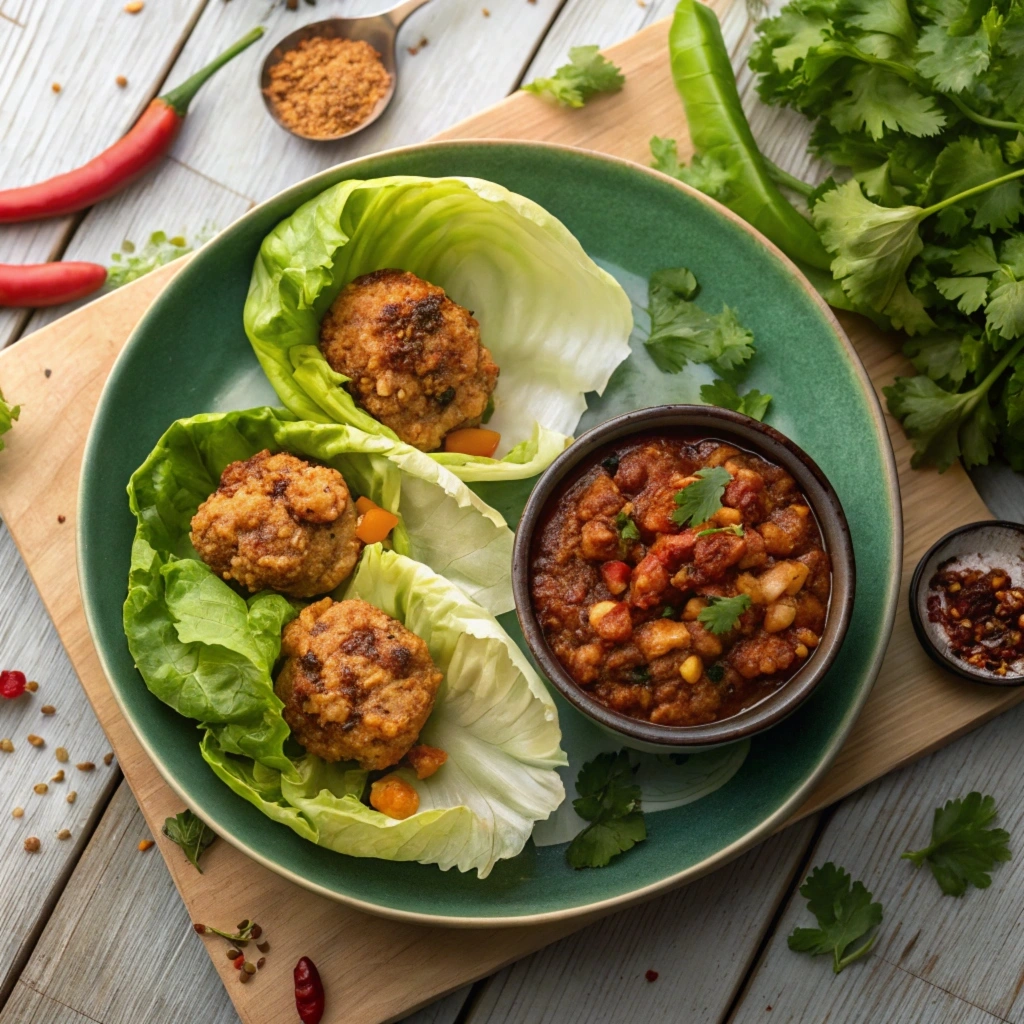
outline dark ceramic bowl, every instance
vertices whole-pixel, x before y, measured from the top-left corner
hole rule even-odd
[[[814,461],[798,446],[776,430],[739,413],[714,407],[687,405],[669,405],[631,411],[611,419],[583,434],[550,465],[532,491],[517,529],[513,559],[513,590],[522,632],[537,662],[558,691],[577,709],[633,748],[657,752],[704,749],[745,739],[780,722],[806,700],[825,675],[841,647],[851,617],[855,586],[855,561],[846,517],[836,493]],[[576,468],[598,449],[635,436],[658,432],[691,434],[723,441],[758,454],[791,473],[812,507],[833,565],[832,590],[825,628],[818,647],[797,672],[775,692],[757,704],[730,718],[699,726],[664,726],[634,719],[607,708],[579,687],[551,652],[535,614],[530,596],[530,564],[535,532],[550,502],[575,476]]]
[[[1024,674],[1011,674],[1001,677],[974,667],[951,655],[947,636],[941,626],[928,621],[927,602],[930,581],[938,566],[951,558],[973,560],[990,568],[999,567],[1006,568],[1018,586],[1024,577],[1024,524],[992,520],[967,524],[952,531],[941,538],[926,552],[915,569],[909,590],[910,615],[917,637],[927,653],[939,665],[966,679],[994,686],[1011,687],[1024,685]]]

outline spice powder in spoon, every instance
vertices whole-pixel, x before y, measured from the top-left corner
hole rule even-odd
[[[391,78],[376,50],[365,41],[333,37],[312,37],[301,41],[294,49],[287,51],[269,71],[270,83],[265,91],[280,121],[295,132],[311,138],[332,138],[354,130],[371,116],[381,98],[386,95],[391,83]]]

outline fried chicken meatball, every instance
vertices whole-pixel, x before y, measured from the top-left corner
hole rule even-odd
[[[218,489],[198,509],[191,522],[191,541],[198,554],[221,578],[235,580],[252,592],[269,588],[294,597],[311,597],[331,591],[352,573],[362,545],[355,534],[357,522],[355,507],[342,475],[333,468],[312,464],[289,453],[272,453],[265,449],[247,460],[230,463],[222,473]]]
[[[356,278],[341,291],[321,324],[320,348],[332,369],[351,378],[347,386],[357,404],[394,431],[401,440],[425,452],[439,449],[449,431],[479,425],[500,373],[488,350],[480,345],[479,325],[470,312],[447,298],[443,290],[408,272],[387,268]]]
[[[386,613],[363,601],[324,599],[305,608],[283,631],[282,652],[286,659],[275,682],[275,691],[284,704],[283,716],[296,740],[312,753],[330,762],[355,760],[366,770],[380,770],[396,764],[414,745],[432,709],[441,678],[424,641]]]

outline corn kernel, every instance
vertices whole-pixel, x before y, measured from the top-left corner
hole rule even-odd
[[[680,667],[680,673],[685,682],[691,684],[695,684],[700,678],[703,672],[703,663],[700,657],[696,655],[691,655],[685,659]]]

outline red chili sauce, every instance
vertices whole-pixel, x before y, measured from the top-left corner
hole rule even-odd
[[[1002,568],[955,567],[955,558],[940,564],[930,581],[927,605],[929,621],[941,625],[948,638],[950,653],[967,664],[1000,677],[1024,672],[1024,588],[1012,586],[1010,573]]]
[[[760,701],[783,685],[808,660],[824,629],[831,588],[831,568],[815,515],[789,473],[760,457],[717,440],[653,434],[616,444],[596,453],[547,507],[531,552],[531,596],[536,615],[551,651],[578,685],[600,703],[624,715],[662,725],[691,726],[728,718]]]

